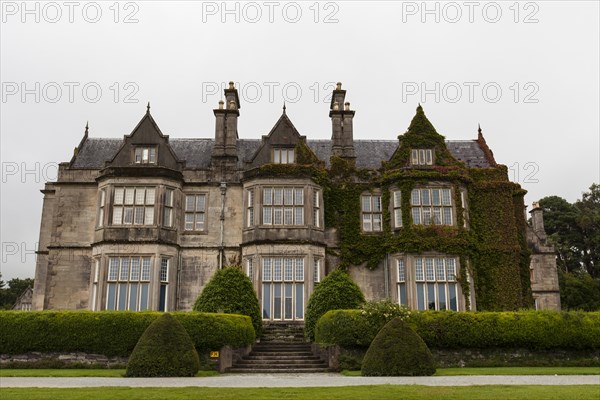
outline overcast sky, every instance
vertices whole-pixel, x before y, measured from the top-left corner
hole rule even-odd
[[[527,204],[549,195],[558,195],[572,202],[600,179],[599,74],[599,1],[468,2],[352,1],[314,2],[236,2],[156,1],[40,2],[2,1],[0,72],[2,88],[0,124],[2,171],[1,215],[2,279],[33,277],[41,213],[44,181],[56,179],[57,163],[70,160],[89,120],[90,136],[119,138],[130,133],[151,103],[151,112],[163,132],[173,138],[214,136],[214,109],[228,80],[235,81],[241,96],[240,138],[257,138],[268,133],[278,118],[285,99],[288,114],[301,134],[314,139],[330,139],[329,96],[335,82],[341,81],[355,112],[354,139],[393,140],[407,128],[419,102],[438,131],[451,140],[475,139],[479,122],[497,161],[508,166],[510,178],[528,190]]]

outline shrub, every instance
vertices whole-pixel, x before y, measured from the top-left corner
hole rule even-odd
[[[199,358],[192,341],[182,324],[167,313],[157,318],[145,331],[137,343],[128,361],[126,372],[126,376],[133,377],[176,377],[195,376],[199,369]]]
[[[98,312],[82,311],[1,311],[0,316],[0,354],[21,354],[29,352],[81,352],[111,356],[130,356],[138,340],[149,325],[163,313],[156,312],[141,312],[107,311]],[[179,312],[171,314],[182,323],[192,339],[198,352],[219,349],[226,345],[237,348],[254,343],[255,335],[250,318],[246,316],[191,312]]]
[[[426,344],[413,329],[399,318],[394,318],[383,327],[374,339],[363,359],[361,372],[363,376],[429,376],[434,374],[436,370],[433,357]]]
[[[196,301],[193,308],[196,311],[232,313],[246,315],[250,317],[256,333],[256,336],[260,336],[262,331],[262,319],[257,295],[250,280],[242,271],[240,267],[232,266],[219,270],[209,281]]]
[[[349,309],[356,308],[365,302],[364,297],[360,289],[347,273],[339,269],[330,273],[315,289],[309,300],[307,307],[305,323],[305,335],[312,341],[315,337],[314,329],[320,317],[328,311],[338,309]]]
[[[330,310],[319,319],[315,329],[315,342],[323,346],[338,345],[345,348],[362,347],[367,348],[382,327],[370,324],[368,320],[361,310]]]
[[[370,324],[376,327],[378,331],[388,322],[395,318],[399,318],[402,320],[406,320],[411,315],[411,311],[406,306],[402,306],[397,303],[395,303],[388,299],[384,300],[378,301],[371,301],[366,303],[361,306],[361,314],[366,317]]]

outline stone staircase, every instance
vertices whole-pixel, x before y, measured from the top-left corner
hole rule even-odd
[[[289,323],[272,323],[264,326],[264,331],[259,343],[253,346],[252,351],[234,364],[227,372],[238,373],[304,373],[329,372],[328,364],[312,353],[310,343],[305,342],[302,325]]]

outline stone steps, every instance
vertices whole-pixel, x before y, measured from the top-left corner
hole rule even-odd
[[[302,324],[270,324],[265,326],[259,343],[253,346],[252,351],[234,364],[227,372],[236,373],[312,373],[329,372],[328,364],[312,353],[311,345],[305,341]]]

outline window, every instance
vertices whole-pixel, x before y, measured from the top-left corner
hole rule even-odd
[[[156,164],[156,147],[135,147],[135,164]]]
[[[163,219],[163,226],[168,227],[173,227],[173,202],[174,190],[167,188],[165,191],[164,196]]]
[[[393,218],[394,228],[398,228],[402,227],[402,221],[401,198],[401,191],[394,191],[392,192],[393,204]]]
[[[253,259],[247,259],[246,262],[246,274],[250,279],[251,281],[253,278]]]
[[[364,195],[361,197],[362,219],[362,227],[364,232],[377,232],[382,231],[382,210],[381,195]]]
[[[433,165],[433,149],[412,149],[411,154],[411,165]]]
[[[320,201],[320,191],[318,190],[313,190],[313,226],[316,227],[320,227],[320,208],[321,210]]]
[[[118,187],[114,188],[112,225],[153,225],[154,221],[155,188],[151,187]]]
[[[397,259],[397,270],[398,294],[399,304],[402,305],[408,306],[407,298],[406,277],[406,269],[404,259]]]
[[[109,257],[109,263],[107,285],[106,310],[119,310],[142,311],[149,308],[149,287],[151,263],[151,257],[143,257],[136,256],[132,257]]]
[[[93,282],[92,289],[92,303],[91,307],[92,311],[96,311],[97,309],[97,294],[99,277],[100,267],[100,259],[96,259],[95,261],[94,259],[93,279],[92,284]]]
[[[192,194],[186,195],[185,212],[185,231],[201,231],[205,230],[205,222],[206,200],[206,194]]]
[[[321,261],[321,259],[314,259],[313,262],[313,280],[315,287],[320,282]]]
[[[165,257],[161,258],[161,262],[159,274],[160,280],[159,305],[159,311],[167,311],[167,303],[168,285],[169,281],[168,277],[169,273],[169,259]]]
[[[250,188],[247,192],[247,226],[250,227],[254,226],[254,190]]]
[[[411,193],[411,211],[413,224],[418,225],[453,225],[453,213],[451,189],[428,188],[426,189],[414,189]]]
[[[101,189],[99,195],[99,203],[98,214],[97,227],[102,227],[104,224],[105,207],[106,201],[106,189]]]
[[[416,299],[415,304],[417,310],[451,310],[458,311],[458,304],[457,300],[458,292],[458,284],[456,280],[457,268],[456,258],[440,257],[417,257],[413,259],[414,263],[414,280]],[[407,306],[408,303],[406,286],[408,282],[405,263],[405,259],[399,259],[397,264],[398,270],[398,277],[399,303]]]
[[[304,225],[304,188],[277,187],[263,188],[262,225]]]
[[[273,149],[273,163],[278,164],[293,164],[295,159],[295,153],[293,148],[291,149],[279,148],[281,149]]]
[[[295,257],[264,257],[262,260],[262,311],[263,319],[272,320],[304,320],[304,259]]]

